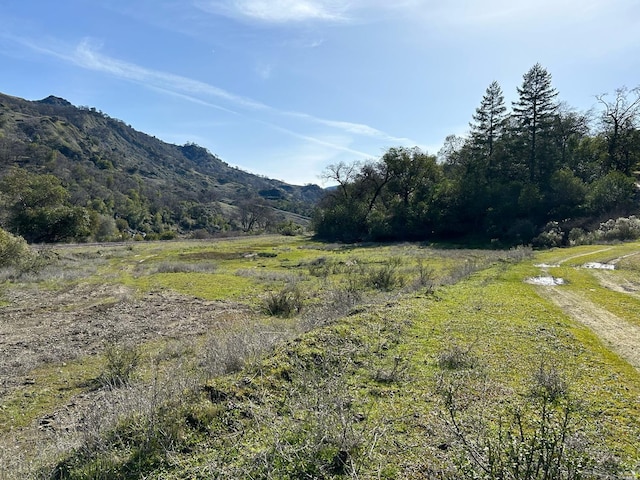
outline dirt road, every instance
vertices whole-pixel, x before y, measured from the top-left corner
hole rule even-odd
[[[606,345],[640,372],[640,328],[590,301],[585,295],[564,285],[537,286],[539,294],[550,300],[575,320],[591,329]],[[621,279],[616,279],[602,271],[593,270],[593,274],[598,280],[601,287],[638,297],[638,288]],[[580,256],[573,256],[559,261],[560,264]],[[615,259],[609,264],[616,264],[621,259]],[[603,249],[598,252],[604,252],[610,249]]]

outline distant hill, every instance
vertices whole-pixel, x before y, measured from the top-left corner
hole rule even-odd
[[[304,223],[324,191],[317,185],[297,186],[256,175],[230,166],[204,148],[195,144],[173,145],[136,130],[123,122],[93,108],[74,106],[65,99],[51,96],[36,102],[0,94],[0,179],[19,168],[37,175],[54,175],[68,192],[69,206],[86,208],[90,214],[117,220],[118,235],[135,234],[185,233],[201,231],[272,229],[286,221]]]

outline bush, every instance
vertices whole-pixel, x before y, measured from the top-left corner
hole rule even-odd
[[[290,220],[282,223],[277,226],[277,230],[281,235],[290,236],[302,235],[304,232],[304,226],[297,224]]]
[[[0,228],[0,267],[18,267],[32,260],[35,255],[29,247],[25,240],[19,236],[15,236],[8,232]]]
[[[392,291],[397,284],[401,283],[401,278],[396,274],[397,266],[389,263],[380,268],[374,269],[366,275],[366,283],[369,287],[385,291]]]
[[[623,241],[634,240],[640,238],[640,219],[634,216],[627,217],[629,218],[622,217],[615,220],[612,219],[600,224],[599,229],[594,233],[597,238],[609,241]]]
[[[452,478],[460,479],[489,480],[507,479],[518,480],[577,480],[591,478],[617,478],[619,467],[615,462],[599,462],[600,452],[596,444],[596,438],[587,436],[584,426],[579,424],[577,413],[582,406],[571,397],[567,383],[561,374],[553,368],[542,365],[531,380],[527,395],[522,397],[522,401],[509,405],[495,416],[487,412],[486,405],[472,409],[473,401],[482,402],[481,398],[474,399],[468,390],[471,376],[444,376],[439,380],[438,389],[443,401],[445,423],[452,434],[452,445],[446,444],[446,448],[455,448],[458,453],[456,460],[458,472]],[[484,391],[490,385],[480,386],[480,391]]]
[[[283,290],[269,294],[264,303],[264,308],[267,314],[272,316],[291,317],[295,315],[301,311],[303,307],[303,302],[301,293],[296,286],[286,286]]]
[[[470,351],[470,349],[462,349],[459,345],[454,345],[440,353],[437,362],[440,368],[452,370],[460,369],[473,368],[478,364],[478,360]]]
[[[545,227],[544,231],[537,236],[533,240],[533,245],[539,248],[549,248],[562,246],[563,242],[563,232],[559,226],[558,222],[549,222]]]
[[[588,236],[586,232],[581,228],[572,228],[569,232],[568,238],[570,246],[582,245],[588,243]]]
[[[110,388],[115,388],[124,386],[130,383],[137,368],[140,360],[140,355],[138,351],[135,347],[111,343],[107,345],[104,353],[105,359],[105,368],[99,378],[99,382],[102,386]]]
[[[573,228],[569,233],[568,237],[570,246],[587,244],[591,244],[604,241],[608,242],[636,240],[640,238],[640,218],[634,216],[622,217],[615,219],[609,219],[608,221],[600,223],[599,227],[595,230],[587,232],[579,228]]]

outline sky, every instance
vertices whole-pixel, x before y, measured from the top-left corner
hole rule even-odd
[[[2,0],[0,7],[0,92],[34,101],[54,94],[76,105],[93,107],[138,129],[172,144],[198,143],[234,167],[294,184],[323,183],[322,172],[331,164],[378,159],[389,147],[415,146],[436,155],[448,134],[464,135],[486,89],[494,79],[502,87],[508,107],[515,98],[524,74],[537,62],[547,69],[559,94],[558,99],[583,112],[598,105],[594,96],[640,85],[640,1],[630,0],[309,0]]]

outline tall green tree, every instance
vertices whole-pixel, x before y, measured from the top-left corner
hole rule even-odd
[[[588,134],[589,130],[590,117],[589,114],[578,112],[574,110],[564,103],[560,103],[558,107],[553,126],[554,138],[557,150],[559,151],[559,168],[561,169],[569,166],[574,163],[574,155],[580,141]]]
[[[490,171],[493,167],[492,162],[497,139],[501,136],[505,125],[506,117],[506,107],[504,101],[504,96],[501,88],[497,81],[493,81],[488,87],[473,117],[474,122],[470,123],[471,131],[471,140],[474,147],[487,162],[487,166]]]
[[[528,160],[527,164],[529,175],[529,180],[533,182],[550,175],[552,171],[550,157],[551,153],[548,148],[550,135],[557,106],[556,98],[558,93],[552,86],[550,73],[537,62],[523,77],[523,84],[516,89],[520,97],[513,104],[513,113]]]
[[[388,179],[385,191],[386,207],[392,212],[388,215],[390,228],[397,237],[406,238],[418,236],[423,236],[425,231],[430,231],[430,207],[436,186],[441,177],[441,168],[436,162],[436,157],[421,150],[417,147],[411,148],[398,147],[389,149],[383,156],[381,161],[387,174]]]

